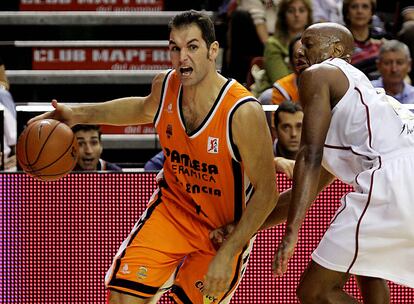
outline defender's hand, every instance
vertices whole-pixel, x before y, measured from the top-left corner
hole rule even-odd
[[[274,275],[278,276],[282,276],[287,270],[288,261],[292,256],[294,252],[295,247],[298,241],[298,233],[286,233],[283,237],[276,252],[273,263],[272,267]]]

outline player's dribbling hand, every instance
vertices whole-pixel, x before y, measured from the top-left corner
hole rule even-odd
[[[204,287],[203,294],[206,296],[213,297],[217,298],[218,297],[228,290],[230,284],[232,269],[232,259],[233,257],[225,252],[219,250],[216,255],[211,261],[209,266],[208,271],[204,278]]]
[[[292,256],[294,252],[295,247],[298,241],[298,234],[293,232],[287,232],[283,237],[277,249],[274,259],[273,263],[272,268],[274,275],[278,276],[282,276],[287,270],[288,262]]]
[[[274,162],[276,169],[277,172],[282,172],[286,174],[288,178],[292,179],[293,177],[294,168],[295,164],[295,160],[287,159],[283,157],[275,157],[274,160]]]
[[[62,122],[70,126],[70,127],[74,124],[72,120],[72,115],[73,117],[72,111],[69,107],[63,104],[58,103],[56,99],[52,99],[52,105],[55,109],[52,111],[47,112],[32,118],[28,122],[28,124],[32,123],[35,121],[45,119],[54,119]]]
[[[235,228],[236,224],[231,223],[213,230],[210,232],[209,237],[215,249],[218,250],[225,241],[230,234],[232,233]]]

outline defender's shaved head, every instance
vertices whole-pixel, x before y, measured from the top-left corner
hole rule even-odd
[[[354,47],[354,41],[352,33],[345,27],[341,25],[336,23],[325,22],[323,23],[319,23],[309,26],[305,31],[303,36],[308,35],[317,35],[320,39],[321,43],[326,44],[326,47],[336,43],[340,44],[343,48],[343,52],[335,56],[343,59],[350,60]]]

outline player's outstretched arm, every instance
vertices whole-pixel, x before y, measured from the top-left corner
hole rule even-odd
[[[281,193],[279,197],[278,201],[275,207],[271,213],[265,221],[260,228],[260,230],[264,230],[273,227],[282,223],[286,222],[288,214],[291,197],[292,189],[290,188]],[[225,241],[229,236],[234,229],[237,223],[231,223],[229,224],[211,231],[210,236],[211,241],[214,247],[218,250]],[[321,192],[335,180],[335,176],[330,173],[323,168],[322,167],[321,174],[319,180],[318,193]]]
[[[241,252],[242,248],[246,245],[252,236],[256,233],[276,204],[278,194],[276,186],[276,176],[273,161],[273,153],[270,133],[266,123],[266,119],[263,111],[259,103],[249,102],[240,106],[235,113],[232,123],[232,134],[234,142],[238,149],[244,166],[244,169],[255,190],[240,220],[233,231],[218,251],[216,256],[209,265],[209,269],[205,278],[205,293],[211,296],[215,296],[226,290],[230,283],[230,278],[232,271],[231,266],[233,257]]]
[[[301,146],[298,153],[294,170],[293,184],[285,234],[282,239],[276,252],[273,266],[273,270],[276,275],[281,276],[286,272],[288,262],[293,254],[296,245],[298,241],[298,236],[300,228],[306,215],[307,211],[319,193],[318,189],[324,145],[331,119],[330,86],[329,74],[326,74],[324,69],[311,67],[302,73],[300,81],[300,95],[304,110],[304,115],[301,142]]]
[[[161,94],[162,83],[165,77],[164,72],[155,77],[152,83],[151,93],[147,96],[143,97],[127,97],[99,103],[79,105],[67,105],[59,103],[55,100],[52,101],[53,111],[44,113],[29,120],[29,124],[37,120],[50,118],[58,120],[65,123],[70,126],[78,124],[102,124],[119,125],[140,124],[152,122],[159,105]]]

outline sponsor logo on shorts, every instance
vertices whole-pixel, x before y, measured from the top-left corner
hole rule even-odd
[[[138,280],[145,280],[147,278],[147,274],[148,270],[145,266],[140,266],[138,269],[137,276]]]
[[[207,295],[203,295],[203,304],[211,304],[218,303],[218,299],[212,296]],[[201,292],[205,291],[204,290],[204,284],[201,280],[197,280],[195,283],[195,287]]]
[[[128,264],[124,264],[121,269],[121,273],[124,274],[130,274],[129,268]]]

